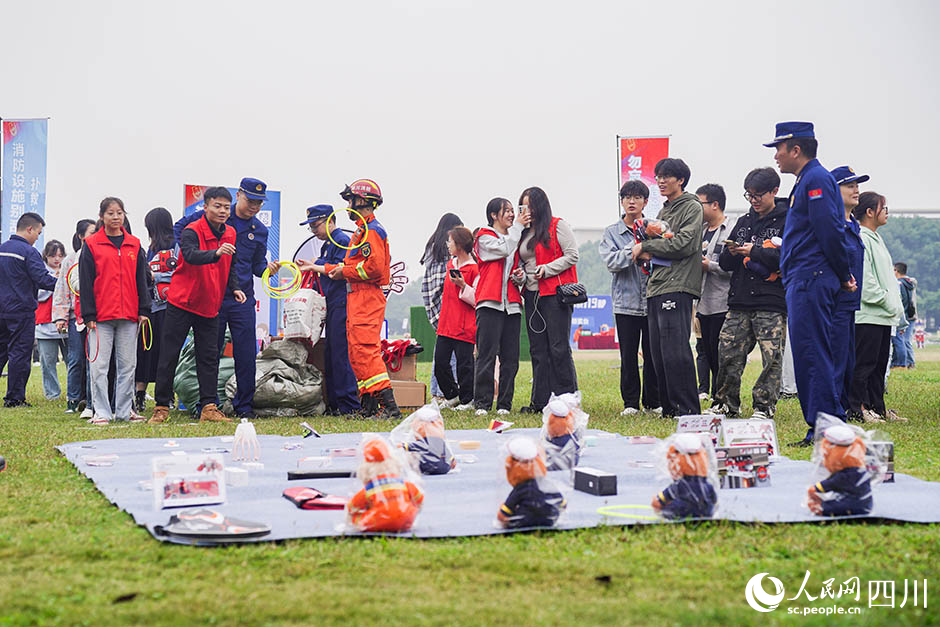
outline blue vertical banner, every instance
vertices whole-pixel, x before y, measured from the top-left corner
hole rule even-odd
[[[256,303],[256,333],[258,339],[267,339],[268,335],[277,336],[279,331],[279,301],[273,301],[262,288],[260,278],[254,277],[254,288]],[[267,198],[256,217],[263,224],[268,228],[268,258],[271,262],[280,259],[279,239],[280,231],[280,191],[272,191],[269,187],[266,191]],[[203,193],[208,186],[192,185],[184,185],[184,215],[189,215],[204,207]],[[228,191],[236,198],[238,187],[227,187]]]
[[[25,212],[35,212],[44,217],[46,193],[47,143],[48,119],[30,119],[26,120],[2,120],[3,149],[2,172],[2,200],[0,204],[2,216],[0,223],[0,240],[6,240],[15,232],[16,222]]]

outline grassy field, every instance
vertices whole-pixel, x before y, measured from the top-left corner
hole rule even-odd
[[[901,524],[744,525],[724,522],[593,529],[448,540],[354,539],[306,540],[209,549],[161,544],[114,507],[53,448],[60,443],[106,437],[179,437],[230,434],[233,428],[217,425],[183,426],[181,416],[167,426],[138,425],[89,429],[78,418],[64,414],[62,404],[42,401],[38,368],[30,380],[31,409],[0,409],[0,453],[8,459],[8,469],[0,475],[0,624],[251,624],[580,625],[750,623],[940,624],[940,597],[928,597],[928,606],[867,609],[867,580],[895,580],[899,605],[905,580],[927,579],[931,595],[940,585],[940,526]],[[887,401],[911,422],[887,425],[896,443],[897,470],[924,479],[940,481],[940,347],[917,352],[918,368],[891,373]],[[651,416],[620,418],[617,362],[579,357],[578,370],[592,427],[633,435],[668,435],[675,425]],[[774,613],[759,614],[746,605],[743,588],[752,575],[765,572],[782,580],[790,599],[809,570],[808,592],[817,597],[825,579],[835,578],[833,587],[855,575],[862,581],[861,602],[831,599],[784,601]],[[781,443],[793,441],[805,433],[797,401],[786,400],[779,407],[778,428]],[[863,608],[861,615],[798,618],[786,612],[795,607]],[[325,432],[364,430],[375,423],[315,418],[315,424]],[[297,434],[297,419],[258,420],[258,433]],[[516,407],[527,402],[531,372],[524,363],[517,380]],[[448,421],[451,428],[480,428],[484,420],[470,417]],[[509,418],[521,426],[537,426],[537,419],[516,414]],[[784,455],[808,459],[807,449],[784,448]],[[749,364],[744,380],[750,385],[756,377],[756,363]],[[423,364],[419,376],[427,381],[430,369]]]

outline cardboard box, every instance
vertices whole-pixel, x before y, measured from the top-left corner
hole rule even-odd
[[[388,370],[389,377],[394,381],[416,381],[417,358],[417,354],[403,356],[401,368],[397,371]]]
[[[769,444],[756,444],[743,446],[719,447],[715,450],[718,468],[719,479],[721,488],[770,487],[769,456]]]
[[[426,383],[414,381],[392,380],[392,387],[396,403],[401,409],[410,408],[417,408],[426,404]]]
[[[598,469],[586,467],[576,467],[574,470],[574,489],[598,496],[617,495],[617,484],[616,475]]]

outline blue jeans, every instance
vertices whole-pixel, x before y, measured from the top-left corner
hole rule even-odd
[[[898,334],[890,336],[893,349],[893,357],[891,363],[891,367],[909,367],[915,365],[911,341],[911,337],[913,330],[913,324],[909,324],[903,331],[896,332]]]
[[[61,394],[61,389],[57,373],[57,369],[58,353],[63,339],[37,339],[41,369],[44,395],[47,400],[53,400],[58,398]]]
[[[82,389],[85,376],[85,365],[84,346],[82,333],[77,330],[75,319],[70,318],[68,328],[67,387],[67,400],[73,402],[79,401],[87,397]]]

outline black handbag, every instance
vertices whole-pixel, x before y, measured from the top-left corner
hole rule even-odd
[[[567,283],[558,285],[556,289],[556,295],[559,296],[561,303],[565,305],[573,305],[583,303],[588,300],[587,291],[583,284],[579,283]]]

